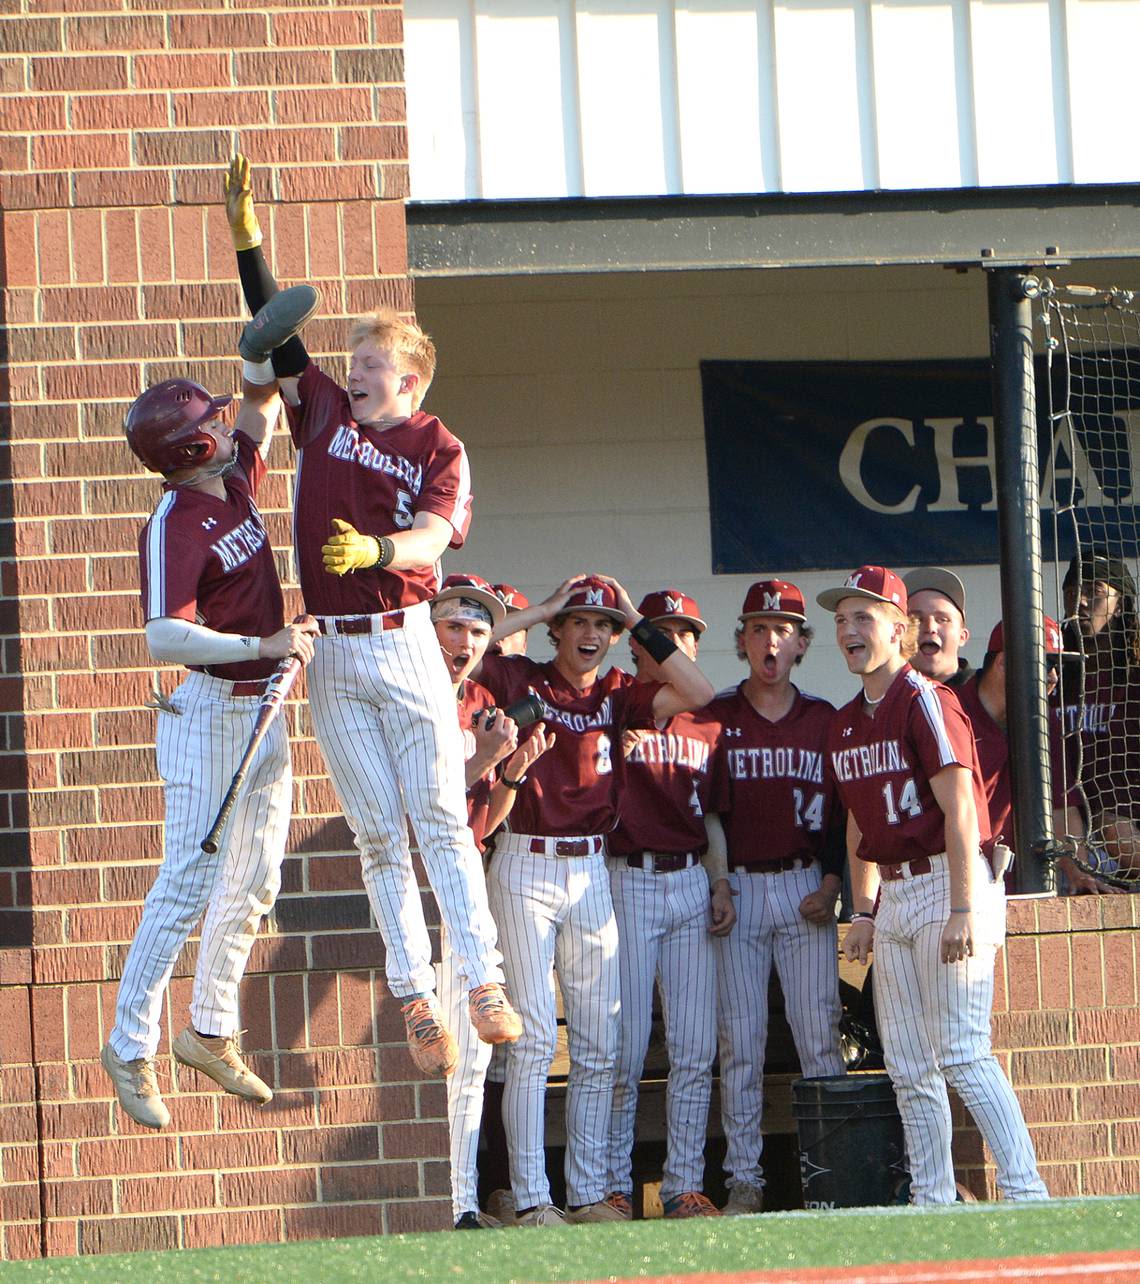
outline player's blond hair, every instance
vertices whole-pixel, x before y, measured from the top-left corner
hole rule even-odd
[[[436,349],[431,337],[415,323],[402,317],[393,308],[382,308],[361,316],[351,326],[348,337],[348,348],[354,352],[362,343],[371,342],[393,358],[394,363],[420,376],[413,395],[413,410],[418,410],[432,382],[436,366]]]
[[[901,622],[906,626],[905,631],[900,641],[900,651],[904,659],[910,660],[918,651],[918,642],[919,622],[916,617],[912,617],[903,611],[894,603],[877,601],[870,604],[870,610],[880,609],[892,623]]]

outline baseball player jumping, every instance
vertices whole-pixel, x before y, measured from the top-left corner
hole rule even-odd
[[[490,694],[468,676],[485,655],[493,626],[506,618],[506,608],[489,584],[475,576],[449,575],[431,604],[432,620],[452,680],[460,726],[464,737],[469,824],[480,852],[487,834],[499,826],[513,805],[517,793],[497,779],[496,767],[505,761],[507,778],[521,777],[553,742],[541,722],[534,725],[519,746],[517,725],[495,706]],[[456,1230],[492,1228],[501,1224],[479,1210],[476,1159],[483,1103],[484,1080],[493,1047],[477,1038],[466,1012],[466,990],[445,930],[440,968],[440,1003],[459,1050],[458,1063],[447,1084],[453,1210]]]
[[[952,690],[924,678],[907,664],[915,645],[903,581],[886,567],[863,566],[841,586],[819,594],[819,605],[835,613],[836,640],[850,671],[861,677],[861,693],[833,716],[827,742],[829,767],[849,812],[848,840],[854,912],[844,946],[846,957],[865,963],[873,945],[875,1005],[886,1067],[895,1088],[912,1171],[912,1201],[917,1204],[952,1204],[956,1198],[947,1083],[957,1091],[995,1157],[999,1190],[1011,1201],[1048,1198],[1017,1098],[989,1048],[995,955],[1004,938],[1005,892],[981,849],[989,837],[986,800],[971,726]]]
[[[720,752],[732,797],[723,817],[708,822],[711,834],[724,822],[732,890],[738,897],[736,931],[717,940],[721,1098],[729,1192],[725,1214],[760,1213],[763,1203],[762,1147],[763,1069],[767,1039],[769,978],[774,963],[785,999],[785,1010],[805,1078],[844,1074],[838,1036],[840,1015],[835,907],[842,880],[843,840],[835,788],[824,770],[824,747],[833,705],[799,691],[790,678],[812,642],[801,591],[793,584],[773,578],[753,584],[746,594],[737,631],[737,654],[749,664],[749,676],[735,688],[718,696],[705,712],[721,724]]]
[[[551,1204],[544,1149],[544,1105],[548,1071],[556,1049],[555,968],[563,997],[571,1062],[567,1096],[567,1221],[592,1222],[625,1219],[629,1209],[608,1202],[608,1143],[620,1000],[616,925],[605,859],[607,836],[617,822],[617,782],[622,766],[619,737],[627,726],[665,719],[707,703],[712,686],[676,643],[638,614],[623,587],[610,577],[575,577],[544,601],[514,615],[495,632],[505,633],[547,622],[555,659],[540,665],[524,656],[486,656],[477,676],[502,706],[535,691],[545,705],[545,723],[556,732],[556,743],[523,778],[505,777],[502,782],[520,792],[506,832],[497,836],[489,876],[491,902],[500,931],[509,983],[523,1022],[523,1035],[510,1049],[504,1107],[517,1226],[548,1226],[564,1221],[562,1213]],[[626,625],[660,668],[661,682],[640,683],[617,668],[598,674],[614,639]]]
[[[124,1111],[144,1127],[162,1128],[171,1121],[154,1074],[163,996],[180,950],[205,909],[190,1006],[191,1023],[171,1043],[175,1060],[204,1073],[232,1094],[263,1105],[273,1092],[240,1058],[238,989],[258,927],[277,895],[291,811],[291,768],[285,723],[277,718],[259,747],[217,856],[204,855],[200,844],[221,804],[252,731],[268,678],[286,655],[311,660],[317,624],[309,618],[283,626],[283,600],[271,547],[255,501],[280,400],[249,385],[233,430],[220,417],[232,397],[216,397],[189,380],[171,378],[137,398],[126,417],[127,442],[140,461],[166,479],[161,499],[138,542],[147,647],[157,664],[184,664],[190,672],[170,697],[158,697],[157,761],[165,792],[164,856],[123,967],[114,1025],[100,1056]]]
[[[274,329],[282,298],[260,250],[261,235],[252,203],[248,162],[238,156],[226,175],[227,209],[246,301],[255,314],[241,340],[249,378],[281,384],[297,456],[294,530],[301,590],[321,630],[307,687],[314,726],[331,779],[360,851],[364,883],[387,947],[386,972],[389,989],[401,1001],[412,1059],[425,1075],[447,1075],[455,1066],[458,1050],[436,1003],[430,942],[409,849],[405,815],[410,816],[433,891],[470,995],[470,1016],[482,1040],[496,1043],[512,1039],[519,1022],[504,993],[501,962],[481,864],[467,822],[463,753],[451,682],[432,626],[428,602],[439,586],[438,563],[445,549],[463,545],[471,517],[470,475],[464,447],[438,419],[419,409],[435,372],[435,345],[418,327],[388,312],[369,315],[351,327],[348,387],[341,388],[312,362],[298,336],[279,346]]]
[[[626,729],[621,736],[623,767],[620,821],[609,842],[611,891],[617,920],[621,990],[621,1024],[610,1135],[609,1199],[632,1213],[632,1155],[639,1082],[650,1040],[655,980],[660,986],[669,1062],[666,1096],[667,1151],[660,1193],[666,1218],[721,1215],[703,1192],[704,1153],[716,1044],[716,961],[710,933],[723,937],[737,921],[722,849],[713,855],[720,863],[709,870],[704,815],[728,810],[727,779],[713,774],[720,723],[703,713],[681,713],[666,722]],[[695,662],[705,625],[696,600],[671,587],[645,596],[637,610]],[[642,645],[630,639],[639,682],[661,682],[660,668]]]

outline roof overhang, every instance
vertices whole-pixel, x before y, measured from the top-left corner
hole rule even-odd
[[[1140,256],[1140,183],[843,193],[409,202],[406,207],[411,272],[415,278],[794,267],[1027,264]]]

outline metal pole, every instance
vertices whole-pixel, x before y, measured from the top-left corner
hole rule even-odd
[[[990,323],[999,527],[1000,575],[1005,644],[1006,694],[1013,805],[1016,825],[1014,879],[1017,893],[1043,896],[1055,892],[1054,852],[1046,681],[1044,657],[1039,478],[1031,305],[1039,290],[1039,282],[1019,267],[988,268],[988,299]]]

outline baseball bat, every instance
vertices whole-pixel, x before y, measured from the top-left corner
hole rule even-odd
[[[250,765],[258,747],[278,714],[302,667],[299,657],[291,655],[281,661],[260,700],[257,718],[242,756],[211,828],[200,844],[202,852],[215,855],[219,848],[221,834],[233,810]]]

